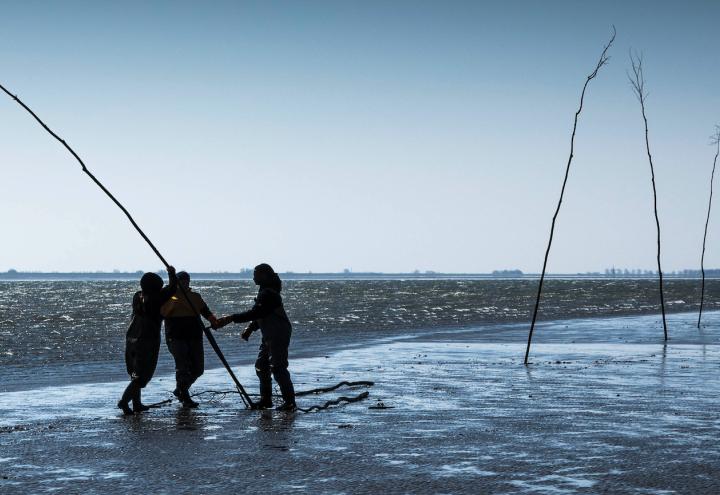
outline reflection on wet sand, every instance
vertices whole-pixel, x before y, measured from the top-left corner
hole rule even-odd
[[[278,412],[270,410],[265,410],[260,412],[258,419],[258,424],[261,430],[266,432],[275,433],[291,430],[295,421],[297,413]]]
[[[181,430],[196,431],[194,430],[202,429],[206,422],[205,418],[206,414],[199,413],[197,409],[182,407],[178,407],[175,414],[176,429]]]
[[[283,452],[288,452],[293,446],[297,442],[293,433],[293,427],[297,413],[278,412],[269,410],[265,410],[260,413],[257,420],[258,429],[257,442],[258,448],[274,451]]]

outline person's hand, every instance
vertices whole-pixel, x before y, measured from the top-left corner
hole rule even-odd
[[[212,314],[211,314],[208,319],[208,320],[210,323],[211,328],[215,330],[216,329],[218,328],[218,320],[216,316]]]
[[[232,322],[232,316],[226,316],[216,319],[216,321],[215,326],[211,327],[214,329],[218,329],[223,327],[227,325]]]
[[[247,326],[242,333],[241,336],[242,340],[248,341],[253,332],[253,328],[252,324]]]
[[[171,265],[167,267],[167,272],[170,277],[174,277],[176,274],[176,269],[174,268],[175,267]]]

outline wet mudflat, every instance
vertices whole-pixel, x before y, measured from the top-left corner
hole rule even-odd
[[[300,391],[345,380],[374,380],[369,400],[312,414],[246,411],[236,395],[201,394],[199,410],[184,410],[174,403],[135,417],[123,418],[113,407],[124,382],[83,384],[0,393],[0,493],[117,493],[140,489],[155,493],[222,493],[246,491],[336,493],[720,493],[720,385],[720,313],[709,313],[703,331],[694,328],[694,314],[671,315],[669,343],[663,346],[661,322],[655,316],[555,321],[538,326],[531,367],[522,366],[526,325],[503,324],[473,329],[406,335],[331,354],[295,359],[290,365]],[[200,379],[195,390],[230,390],[224,370],[212,370]],[[147,401],[168,399],[173,376],[161,374],[146,390]],[[316,397],[302,397],[303,407],[342,395],[354,395],[365,389],[343,389]],[[240,380],[256,389],[252,367],[238,368]],[[369,409],[381,400],[389,409]]]

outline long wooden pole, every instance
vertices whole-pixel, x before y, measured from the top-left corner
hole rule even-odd
[[[567,163],[559,199],[552,219],[549,239],[546,250],[535,303],[531,325],[529,332],[527,346],[524,361],[524,365],[528,365],[529,354],[534,330],[537,318],[538,312],[547,265],[549,255],[553,239],[556,221],[561,207],[565,190],[569,175],[570,168],[574,155],[574,143],[579,115],[582,111],[586,89],[591,81],[597,76],[598,72],[609,60],[607,53],[615,39],[616,33],[615,27],[613,25],[613,32],[610,40],[604,47],[599,59],[593,71],[586,79],[582,89],[579,106],[575,114],[573,128],[570,143],[570,151]]]
[[[66,141],[59,136],[53,131],[23,102],[14,94],[0,84],[0,89],[13,99],[33,117],[44,129],[67,149],[80,164],[84,173],[118,206],[128,219],[136,230],[150,247],[166,268],[170,266],[164,257],[136,222],[132,216],[128,211],[102,183],[91,173],[77,153],[68,145]],[[209,329],[203,326],[200,319],[200,313],[187,295],[184,288],[179,284],[178,287],[187,300],[198,319],[198,324],[202,325],[202,328],[211,346],[218,356],[234,382],[246,406],[251,407],[253,404],[251,399],[235,375],[228,363]]]

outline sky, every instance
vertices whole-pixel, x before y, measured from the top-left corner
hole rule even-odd
[[[609,63],[589,85],[578,125],[573,163],[548,265],[550,273],[576,273],[608,268],[655,269],[656,241],[652,191],[640,110],[627,79],[630,48],[644,53],[650,145],[655,163],[664,271],[698,268],[714,151],[708,140],[720,118],[719,2],[404,1],[224,2],[49,2],[0,0],[0,82],[21,98],[82,157],[90,170],[121,200],[170,263],[190,271],[234,271],[266,261],[280,271],[401,271],[484,272],[507,268],[539,273],[569,152],[570,133],[582,86],[615,26],[618,32]],[[156,270],[162,265],[115,205],[87,178],[71,155],[10,98],[0,94],[0,208],[3,212],[0,269],[49,271]],[[710,220],[706,267],[720,267],[720,213],[718,204]]]

